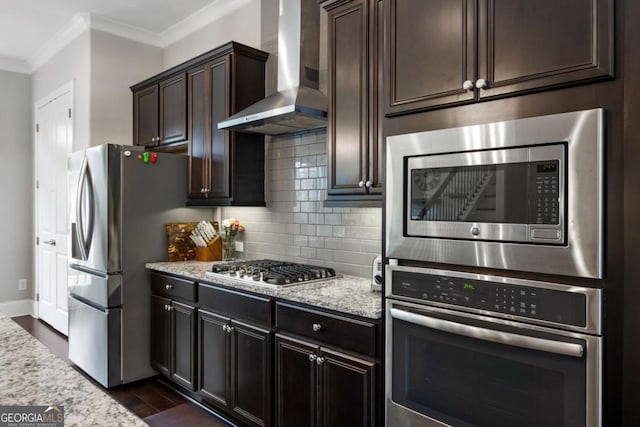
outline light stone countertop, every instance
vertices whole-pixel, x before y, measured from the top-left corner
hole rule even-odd
[[[382,296],[380,292],[371,292],[369,279],[351,276],[344,276],[324,281],[298,284],[293,286],[280,287],[253,285],[231,278],[212,276],[206,274],[215,262],[185,261],[179,262],[158,262],[145,264],[148,269],[193,279],[199,282],[209,283],[271,297],[283,301],[289,301],[372,319],[380,319],[382,315]]]
[[[49,351],[45,346],[7,316],[0,314],[0,364],[2,371],[0,378],[0,405],[47,405],[64,406],[64,426],[121,426],[125,427],[146,426],[148,425],[57,356]]]

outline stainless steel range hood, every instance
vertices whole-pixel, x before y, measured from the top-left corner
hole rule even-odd
[[[327,106],[327,97],[318,90],[319,76],[319,17],[320,9],[316,0],[280,0],[280,13],[278,23],[278,91],[223,121],[218,124],[218,128],[247,132],[274,135],[293,133],[326,126]]]

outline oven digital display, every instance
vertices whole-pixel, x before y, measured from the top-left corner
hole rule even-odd
[[[518,316],[563,323],[582,327],[586,326],[585,296],[583,294],[563,292],[553,290],[476,280],[463,279],[455,277],[395,271],[392,277],[392,291],[394,295],[407,297],[420,300],[455,305]]]

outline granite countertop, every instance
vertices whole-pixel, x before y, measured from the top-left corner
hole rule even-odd
[[[4,372],[0,377],[0,401],[2,405],[55,405],[64,407],[64,426],[92,426],[96,425],[121,426],[146,426],[147,424],[137,417],[57,356],[49,351],[46,347],[7,316],[0,314],[0,362]]]
[[[382,296],[380,292],[370,292],[370,280],[352,276],[344,276],[320,282],[304,283],[297,285],[279,288],[248,284],[232,278],[214,277],[206,274],[215,262],[183,261],[181,262],[163,262],[147,263],[145,267],[149,269],[172,274],[193,279],[200,282],[207,282],[235,289],[272,297],[279,300],[295,302],[372,319],[380,319],[382,315]]]

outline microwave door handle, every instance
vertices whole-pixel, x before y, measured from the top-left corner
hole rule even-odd
[[[572,343],[568,343],[533,337],[467,325],[447,320],[429,317],[406,311],[394,308],[390,308],[391,317],[421,326],[471,338],[517,347],[579,358],[583,356],[584,349],[582,345]]]

